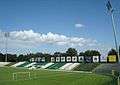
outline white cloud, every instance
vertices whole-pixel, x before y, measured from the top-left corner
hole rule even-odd
[[[92,48],[97,46],[98,44],[99,43],[95,40],[87,38],[79,37],[70,37],[63,35],[50,32],[46,33],[47,34],[41,33],[37,33],[32,30],[26,30],[22,31],[11,31],[10,34],[8,41],[8,52],[12,52],[16,51],[17,53],[17,49],[29,49],[33,50],[40,51],[41,48],[39,48],[45,45],[55,46],[54,50],[56,49],[60,49],[60,50],[69,48],[70,47],[78,48],[82,50],[83,49]],[[5,37],[1,36],[4,37],[0,39],[0,50],[5,49]],[[52,51],[52,48],[51,49]]]
[[[84,25],[79,23],[75,24],[76,29],[77,28],[81,28],[85,26]]]
[[[96,44],[96,41],[91,39],[82,38],[78,37],[67,37],[67,36],[54,33],[49,32],[49,33],[46,34],[36,33],[32,30],[27,30],[29,31],[24,30],[26,31],[16,31],[10,32],[10,38],[13,40],[20,40],[18,41],[33,43],[40,44],[44,43],[49,44],[64,45],[71,46],[80,46],[81,47],[85,45],[86,46],[92,45]]]

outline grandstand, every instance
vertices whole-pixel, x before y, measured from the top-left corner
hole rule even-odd
[[[12,67],[16,67],[25,63],[25,61],[23,62],[19,62],[12,65],[10,66]]]
[[[50,62],[52,63],[47,63],[41,66],[41,68],[46,68],[54,64],[55,63]]]
[[[66,63],[66,64],[60,67],[59,69],[63,70],[72,65],[74,63]]]
[[[56,63],[48,62],[50,63],[42,62],[44,63],[37,62],[33,62],[23,61],[25,62],[21,62],[8,64],[8,66],[15,67],[19,67],[33,69],[31,68],[37,69],[41,69],[39,68],[46,69],[53,69],[66,70],[73,70],[77,65],[78,67],[79,63],[68,63],[62,62],[64,63],[60,62],[62,63]],[[6,66],[7,66],[7,65],[6,64]]]
[[[7,65],[11,63],[9,62],[0,62],[0,67],[6,66]]]
[[[28,61],[24,63],[17,66],[18,67],[24,67],[29,64],[31,63],[29,62]]]
[[[8,63],[4,66],[8,66],[8,67],[13,65],[17,63],[15,62],[12,62]]]
[[[46,68],[49,69],[58,69],[62,66],[66,64],[67,63],[55,63]]]
[[[34,65],[36,68],[37,69],[42,68],[42,66],[44,66],[48,63],[43,62],[45,63],[37,63]]]

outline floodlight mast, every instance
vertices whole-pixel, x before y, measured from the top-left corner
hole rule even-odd
[[[113,15],[114,9],[112,7],[110,0],[108,0],[108,3],[106,4],[108,11],[111,16],[112,25],[113,31],[114,41],[117,53],[119,62],[120,62],[119,53],[118,45],[117,42],[116,29],[114,18],[114,13]]]
[[[5,45],[6,53],[5,57],[5,61],[6,63],[8,59],[7,55],[7,51],[8,43],[9,32],[5,32],[4,35],[6,39],[5,41]]]

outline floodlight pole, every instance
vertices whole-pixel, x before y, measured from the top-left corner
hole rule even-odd
[[[117,42],[116,29],[114,18],[114,13],[113,15],[114,9],[113,10],[112,6],[110,2],[110,0],[108,0],[108,2],[106,6],[107,6],[109,13],[111,17],[112,25],[113,31],[114,41],[117,53],[118,58],[118,62],[120,62],[119,53],[118,45]]]
[[[115,44],[116,49],[118,57],[119,62],[120,62],[119,55],[119,51],[117,42],[116,29],[115,23],[114,20],[114,16],[112,12],[109,14],[111,14],[111,18],[113,31]]]
[[[5,62],[7,62],[7,37],[5,36],[6,39],[5,44],[6,53],[5,58]]]
[[[5,32],[5,39],[6,37],[5,44],[6,53],[5,57],[5,61],[6,63],[8,59],[7,52],[8,41],[9,33],[7,32]]]

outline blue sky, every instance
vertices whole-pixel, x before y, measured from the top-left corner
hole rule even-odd
[[[107,0],[0,0],[0,27],[1,31],[13,32],[15,31],[19,32],[20,31],[28,31],[32,30],[35,33],[46,34],[50,32],[54,34],[63,35],[70,38],[72,37],[83,38],[87,39],[96,40],[97,42],[96,46],[84,47],[86,46],[72,46],[81,51],[88,49],[95,49],[97,48],[102,50],[106,48],[106,49],[114,47],[114,43],[113,34],[112,30],[111,19],[106,9],[106,5]],[[20,52],[24,52],[23,50],[31,49],[29,50],[34,52],[39,51],[44,51],[44,53],[47,49],[47,52],[62,51],[66,50],[69,47],[71,47],[71,45],[64,45],[60,46],[53,43],[41,43],[39,44],[31,47],[29,46],[24,48],[24,46]],[[117,36],[120,36],[120,23],[119,25],[120,19],[120,1],[118,0],[111,0],[113,7],[117,10],[115,13],[115,19],[117,32]],[[17,48],[18,44],[16,44],[15,49],[9,42],[9,47],[8,45],[9,51],[10,51],[14,53],[15,51],[9,49],[13,49],[15,50]],[[76,28],[75,24],[82,25],[77,27]],[[118,38],[119,45],[120,43],[120,38],[116,37]],[[1,45],[1,49],[5,48]],[[22,44],[21,46],[24,45],[26,44]],[[90,42],[88,43],[93,43],[91,42]]]

